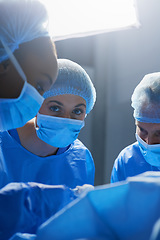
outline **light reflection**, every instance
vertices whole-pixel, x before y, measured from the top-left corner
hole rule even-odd
[[[48,9],[50,17],[50,31],[53,36],[54,40],[65,39],[63,38],[73,37],[86,36],[125,28],[132,26],[138,27],[139,23],[137,17],[136,5],[134,0],[73,0],[42,0]]]

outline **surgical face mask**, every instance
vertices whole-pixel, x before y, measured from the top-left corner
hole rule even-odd
[[[28,121],[32,118],[35,117],[42,104],[44,99],[33,86],[28,83],[25,75],[22,69],[11,51],[5,43],[1,40],[2,43],[10,59],[14,65],[21,77],[24,81],[24,84],[21,93],[19,97],[14,99],[0,99],[0,131],[3,131],[16,128],[21,127]]]
[[[71,144],[74,140],[76,140],[80,131],[84,126],[84,121],[66,118],[56,117],[47,115],[43,115],[39,113],[37,115],[37,123],[38,127],[36,127],[36,132],[38,137],[43,141],[55,147],[62,148],[62,147],[66,147]]]
[[[139,134],[136,134],[136,138],[138,142],[140,149],[141,152],[144,157],[144,158],[146,161],[147,162],[151,165],[156,167],[160,167],[160,144],[156,144],[150,145],[143,141],[138,135]]]

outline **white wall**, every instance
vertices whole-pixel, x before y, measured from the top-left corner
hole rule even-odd
[[[145,74],[156,71],[160,71],[160,0],[137,0],[137,5],[141,27],[138,29],[135,28],[127,30],[108,33],[96,36],[83,38],[66,40],[56,43],[58,55],[58,57],[68,58],[79,63],[81,65],[89,67],[94,70],[94,81],[97,91],[97,101],[94,109],[88,117],[86,129],[86,135],[83,133],[80,137],[83,142],[89,147],[95,160],[96,168],[96,185],[109,182],[112,167],[115,159],[119,152],[126,146],[135,140],[134,136],[135,132],[134,120],[132,116],[133,112],[130,101],[131,95],[135,87],[143,77]]]

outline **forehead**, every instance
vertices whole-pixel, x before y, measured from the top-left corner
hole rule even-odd
[[[29,42],[24,43],[19,46],[19,49],[14,52],[14,54],[24,71],[27,76],[32,77],[35,79],[40,76],[36,75],[39,74],[44,73],[48,75],[51,80],[52,85],[55,81],[57,76],[58,70],[57,59],[55,46],[54,44],[49,37],[40,37],[42,38],[35,39]]]
[[[62,94],[64,95],[59,95],[50,97],[44,100],[46,101],[44,102],[48,102],[46,103],[57,101],[63,103],[63,105],[71,105],[75,106],[79,104],[84,104],[86,107],[86,103],[85,99],[77,95],[69,94]]]
[[[39,57],[43,57],[43,55],[48,54],[46,55],[50,54],[55,53],[53,54],[57,56],[56,49],[54,42],[52,41],[50,37],[41,37],[32,40],[28,42],[24,42],[24,43],[19,45],[19,48],[16,52],[19,50],[21,56],[22,54],[23,58],[24,56],[31,52],[39,56]]]
[[[140,122],[136,120],[136,122],[135,120],[136,126],[143,128],[144,130],[151,131],[160,131],[160,123],[148,123]]]

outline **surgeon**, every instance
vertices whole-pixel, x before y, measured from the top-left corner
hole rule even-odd
[[[55,185],[62,184],[71,188],[75,188],[84,184],[94,184],[94,180],[95,170],[93,158],[90,152],[77,137],[80,131],[84,126],[84,122],[85,118],[90,112],[94,106],[96,99],[96,91],[90,78],[84,69],[78,64],[72,61],[65,59],[58,59],[58,76],[55,83],[44,95],[45,100],[36,117],[28,122],[25,126],[0,133],[1,142],[0,143],[0,158],[1,170],[0,168],[1,187],[10,182],[36,182],[46,184],[51,184]]]
[[[134,176],[141,173],[148,171],[160,171],[160,72],[156,72],[145,75],[141,82],[137,86],[134,91],[131,99],[132,101],[132,106],[134,109],[134,114],[136,129],[136,142],[123,149],[115,161],[112,172],[111,179],[111,183],[116,182],[124,180],[130,176]]]
[[[23,126],[24,124],[35,116],[40,108],[44,99],[41,95],[50,88],[51,84],[53,84],[57,75],[57,60],[55,46],[51,39],[47,26],[48,18],[47,12],[43,4],[38,0],[1,0],[0,3],[0,131],[3,131]]]

